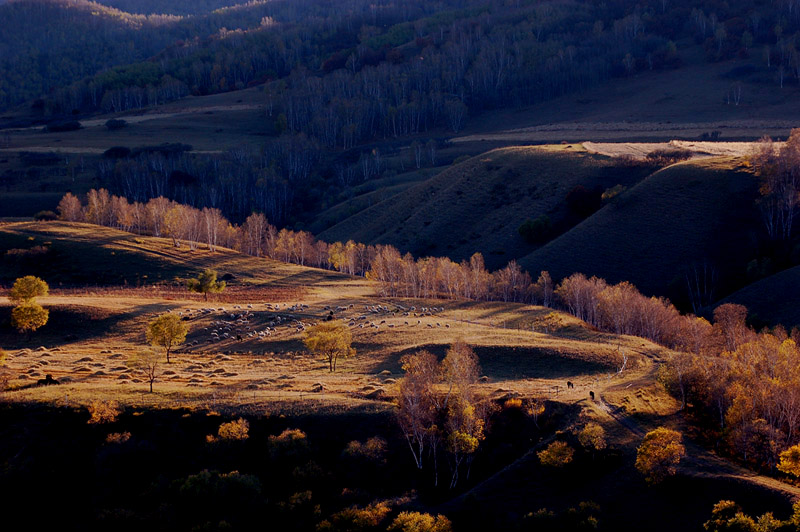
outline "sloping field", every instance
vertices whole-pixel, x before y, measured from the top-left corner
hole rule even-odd
[[[353,239],[360,242],[390,244],[416,255],[446,255],[456,260],[466,259],[476,251],[482,252],[488,265],[499,268],[512,259],[528,254],[533,248],[518,235],[518,227],[527,219],[547,215],[551,220],[556,232],[565,230],[577,221],[570,212],[565,202],[566,195],[577,185],[604,189],[619,184],[631,186],[651,172],[653,167],[640,165],[620,166],[609,158],[587,154],[580,146],[550,146],[546,147],[517,147],[494,150],[454,166],[430,179],[354,215],[320,234],[320,238],[330,241]]]
[[[349,278],[333,272],[287,264],[269,259],[251,257],[223,247],[212,254],[202,247],[192,252],[185,243],[177,249],[169,239],[145,237],[94,225],[57,222],[38,223],[28,222],[0,224],[0,282],[7,283],[22,275],[39,275],[55,288],[62,284],[69,286],[78,284],[138,286],[178,282],[196,275],[207,267],[218,271],[220,276],[231,274],[233,284],[281,287],[314,286]],[[38,255],[32,248],[38,248],[44,254]]]
[[[752,245],[751,234],[758,226],[754,204],[758,184],[756,178],[741,165],[742,160],[731,158],[712,158],[673,165],[650,176],[565,234],[519,261],[522,266],[532,272],[548,269],[556,279],[578,272],[599,276],[614,282],[625,280],[632,282],[645,292],[662,294],[685,293],[684,273],[695,264],[707,262],[720,273],[720,286],[725,286],[744,272],[743,258],[753,255],[748,248]]]

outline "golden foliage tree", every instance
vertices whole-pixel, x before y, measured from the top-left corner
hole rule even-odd
[[[404,357],[401,362],[406,374],[398,383],[397,416],[418,468],[422,469],[426,449],[432,455],[435,481],[438,485],[437,451],[441,446],[448,454],[452,468],[451,487],[456,485],[462,465],[471,461],[485,435],[486,425],[492,404],[477,393],[476,386],[479,373],[478,359],[472,349],[462,341],[457,341],[449,350],[441,364],[432,353],[423,351]],[[443,382],[446,386],[443,391],[438,391],[436,385]]]
[[[16,280],[10,291],[8,296],[11,301],[17,304],[32,303],[36,297],[46,297],[49,292],[48,284],[43,280],[35,276],[29,275]]]
[[[452,532],[452,525],[449,519],[442,515],[432,516],[431,514],[405,511],[400,513],[393,521],[387,530],[390,532]]]
[[[678,464],[685,455],[685,448],[681,442],[683,436],[678,432],[664,427],[660,427],[647,433],[637,452],[636,467],[645,477],[648,483],[655,484],[676,473]]]
[[[73,222],[81,221],[83,217],[82,207],[79,199],[71,193],[67,192],[60,201],[57,208],[58,213],[61,220]]]
[[[249,439],[249,423],[245,418],[240,418],[230,422],[222,423],[218,429],[217,436],[209,435],[207,437],[207,442],[212,443],[218,441],[243,441]]]
[[[328,361],[330,373],[335,371],[338,359],[354,355],[356,350],[352,347],[352,335],[348,327],[344,324],[338,321],[329,321],[320,323],[307,329],[303,341],[308,350],[314,354],[322,356]]]
[[[90,424],[96,424],[111,423],[116,421],[121,411],[119,404],[114,401],[94,400],[88,407],[90,418],[87,423]]]
[[[12,326],[22,333],[31,333],[44,326],[48,322],[49,316],[49,311],[36,303],[24,303],[15,307],[12,311]]]
[[[538,452],[537,455],[542,465],[550,467],[564,467],[572,461],[574,455],[574,451],[570,445],[563,441],[554,441],[543,450]]]
[[[579,442],[584,448],[592,450],[593,454],[606,448],[607,444],[604,428],[597,423],[591,422],[584,427],[578,435]]]
[[[217,281],[217,272],[211,269],[207,269],[196,278],[187,280],[187,288],[192,292],[204,294],[204,298],[207,302],[209,293],[221,293],[225,288],[227,284],[223,281]]]
[[[171,314],[165,314],[156,318],[149,323],[146,332],[146,336],[151,345],[163,347],[165,350],[167,363],[170,363],[170,353],[173,348],[183,343],[188,333],[188,327],[177,315]]]
[[[800,444],[792,446],[780,453],[779,458],[780,460],[777,466],[778,470],[796,477],[800,477]]]
[[[421,351],[414,354],[404,356],[401,360],[401,364],[406,376],[398,382],[397,412],[398,420],[412,453],[417,468],[422,470],[424,453],[436,416],[436,404],[433,387],[441,378],[440,370],[437,358],[429,352]]]

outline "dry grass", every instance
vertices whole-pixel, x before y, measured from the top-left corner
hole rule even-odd
[[[101,285],[151,286],[155,284],[182,284],[184,279],[195,276],[205,268],[216,269],[220,275],[228,273],[235,277],[229,284],[234,292],[240,286],[278,289],[275,296],[285,299],[287,295],[281,295],[280,290],[286,290],[289,297],[296,297],[299,291],[336,282],[347,285],[346,278],[334,272],[303,267],[266,259],[252,257],[224,248],[212,253],[203,248],[191,252],[185,244],[178,248],[174,247],[169,239],[144,237],[95,225],[54,222],[43,223],[17,222],[0,224],[0,256],[8,249],[44,245],[52,250],[46,263],[24,265],[24,270],[10,263],[3,276],[9,280],[24,274],[36,274],[41,276],[55,288],[62,283],[68,285]]]
[[[731,157],[745,157],[751,154],[758,144],[754,142],[714,142],[673,140],[668,142],[658,143],[643,143],[621,142],[615,143],[583,142],[582,146],[589,152],[612,157],[631,157],[638,160],[645,160],[649,153],[660,150],[684,150],[692,153],[692,158],[698,158],[718,156]]]
[[[482,252],[489,267],[503,267],[510,259],[524,256],[533,248],[520,237],[518,230],[523,221],[547,214],[558,232],[576,223],[565,202],[566,195],[577,185],[606,188],[619,184],[631,186],[648,175],[656,167],[640,165],[620,165],[609,158],[588,154],[580,145],[538,147],[518,147],[493,150],[449,168],[439,174],[363,210],[321,233],[320,238],[330,241],[353,239],[360,242],[392,244],[416,255],[446,255],[456,260],[468,259],[476,250]]]
[[[740,158],[718,157],[675,164],[648,177],[565,234],[520,260],[522,267],[534,273],[547,268],[555,279],[577,272],[603,277],[612,282],[630,281],[646,293],[685,293],[684,272],[694,264],[708,263],[715,266],[720,279],[719,289],[737,281],[744,269],[743,258],[751,255],[749,234],[759,223],[755,205],[758,181],[744,166]]]
[[[448,346],[460,338],[475,347],[484,370],[483,388],[490,394],[557,397],[566,400],[581,400],[592,389],[612,383],[623,349],[631,355],[626,376],[647,367],[646,355],[660,350],[647,342],[595,332],[572,317],[540,307],[490,302],[428,301],[378,298],[370,281],[244,256],[228,249],[213,254],[175,249],[168,240],[142,237],[88,225],[57,223],[14,223],[0,226],[0,235],[47,241],[63,250],[66,257],[90,268],[92,261],[100,265],[110,252],[127,253],[151,269],[162,268],[171,275],[211,267],[236,275],[226,301],[205,302],[182,289],[162,286],[134,288],[56,289],[40,302],[51,310],[51,321],[29,340],[13,331],[5,318],[12,305],[0,302],[0,344],[9,349],[8,369],[11,376],[9,400],[67,401],[87,405],[98,399],[136,405],[204,405],[218,401],[225,405],[267,408],[274,404],[383,405],[392,397],[402,355],[423,348],[443,356]],[[174,363],[161,366],[151,395],[146,380],[127,366],[127,359],[145,343],[144,330],[148,321],[164,312],[179,313],[191,326],[187,342],[173,355]],[[340,362],[340,370],[331,375],[325,362],[307,354],[302,344],[303,328],[325,318],[330,310],[352,330],[357,355]],[[60,386],[36,387],[36,381],[48,374],[63,382]],[[439,312],[423,315],[409,309],[413,306],[439,307]],[[111,265],[121,271],[136,267],[122,262]],[[566,392],[566,380],[571,380],[576,387]]]
[[[73,340],[57,342],[55,332],[46,348],[18,347],[9,351],[8,367],[12,375],[11,391],[4,395],[10,400],[89,404],[98,397],[130,405],[191,406],[203,407],[217,401],[225,405],[269,409],[276,403],[320,404],[356,406],[393,397],[395,380],[403,375],[398,363],[402,354],[423,348],[442,354],[459,337],[476,347],[486,377],[483,389],[493,395],[547,396],[564,400],[580,400],[592,389],[615,381],[620,349],[632,354],[627,376],[643,369],[647,362],[641,354],[660,349],[636,338],[618,338],[588,330],[573,318],[560,313],[555,321],[549,310],[529,306],[482,303],[444,304],[445,309],[436,315],[415,318],[392,312],[373,314],[363,309],[379,302],[392,308],[395,302],[381,301],[368,297],[342,298],[332,288],[278,309],[263,304],[226,306],[224,311],[201,313],[202,304],[191,300],[157,302],[135,297],[50,296],[41,302],[80,313],[87,308],[103,322],[114,324],[98,332],[88,319],[85,333]],[[170,309],[191,316],[188,343],[173,356],[173,363],[161,365],[153,394],[147,393],[148,382],[125,365],[128,357],[144,343],[144,323],[156,313]],[[336,318],[366,326],[352,326],[357,356],[342,361],[338,372],[330,374],[325,363],[304,352],[296,322],[311,323],[324,318],[329,308],[354,306],[338,313]],[[58,386],[38,387],[32,385],[47,373],[64,383]],[[247,336],[254,330],[262,331],[271,323],[272,333],[262,338]],[[213,341],[211,331],[229,329],[228,337]],[[574,381],[575,389],[566,392],[566,379]],[[544,331],[546,320],[548,332],[532,332],[527,323]],[[247,326],[236,322],[247,313]]]
[[[796,266],[755,282],[725,298],[721,303],[738,303],[746,306],[750,312],[751,317],[755,318],[757,322],[771,324],[783,324],[789,331],[792,327],[800,325],[800,307],[797,303],[797,291],[800,284],[800,267]]]

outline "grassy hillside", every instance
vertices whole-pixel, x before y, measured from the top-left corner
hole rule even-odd
[[[494,150],[449,168],[437,175],[398,194],[371,206],[321,233],[320,238],[330,241],[353,239],[361,242],[391,244],[417,255],[446,255],[456,260],[466,259],[476,251],[482,252],[491,267],[502,266],[511,259],[526,255],[533,249],[518,233],[519,226],[527,219],[547,215],[552,221],[554,234],[565,230],[578,221],[569,210],[565,201],[566,195],[576,186],[605,189],[618,184],[630,187],[648,174],[653,168],[644,165],[622,166],[608,158],[586,154],[580,146],[553,146],[549,147],[519,147]]]
[[[169,239],[142,237],[108,228],[85,224],[75,224],[58,222],[34,223],[21,222],[0,225],[0,283],[7,284],[17,277],[30,274],[40,276],[54,287],[61,285],[121,285],[134,286],[175,283],[196,275],[206,268],[216,269],[220,276],[229,274],[234,284],[282,287],[302,285],[312,286],[338,279],[348,279],[340,274],[247,256],[224,248],[212,254],[202,248],[192,252],[186,245],[176,249]]]
[[[615,282],[627,279],[646,292],[671,295],[674,299],[685,292],[684,274],[693,264],[707,262],[716,268],[720,277],[720,290],[741,280],[746,262],[752,255],[753,237],[759,226],[754,201],[757,194],[758,180],[741,165],[741,160],[730,158],[713,158],[673,165],[650,176],[570,231],[520,260],[522,266],[532,272],[548,269],[555,279],[577,272],[603,277]]]
[[[741,304],[747,307],[756,326],[766,324],[771,325],[782,324],[788,328],[800,325],[800,307],[797,303],[800,298],[800,267],[793,267],[755,282],[725,298],[721,303],[734,303]]]

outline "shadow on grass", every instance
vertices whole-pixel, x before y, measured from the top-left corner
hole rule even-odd
[[[568,357],[553,350],[523,347],[472,346],[478,357],[482,373],[495,380],[534,378],[557,379],[608,372],[609,366],[594,362]],[[403,356],[425,350],[434,354],[442,361],[449,346],[442,344],[428,344],[394,353],[371,366],[368,371],[375,372],[387,369],[393,373],[402,373],[400,360]]]
[[[11,317],[12,307],[7,306],[0,307],[0,345],[11,349],[32,348],[44,345],[62,345],[101,337],[111,334],[118,334],[124,323],[139,315],[158,314],[176,306],[163,303],[155,303],[137,307],[135,313],[122,312],[118,313],[95,307],[60,305],[46,306],[50,313],[48,323],[42,328],[30,335],[20,334],[11,327]]]

